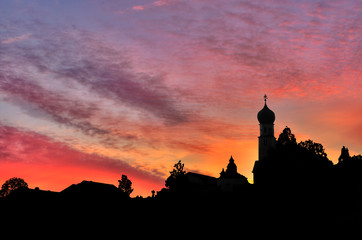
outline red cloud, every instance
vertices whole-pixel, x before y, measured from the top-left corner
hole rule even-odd
[[[124,160],[114,159],[94,154],[83,153],[64,144],[53,140],[43,135],[28,131],[24,131],[8,126],[0,125],[0,135],[2,136],[0,140],[0,166],[5,166],[13,170],[5,174],[9,175],[18,176],[18,174],[26,172],[29,179],[25,179],[31,184],[33,178],[39,180],[37,176],[39,172],[35,170],[46,169],[54,171],[50,181],[57,182],[61,185],[55,186],[47,185],[48,179],[43,179],[42,185],[46,186],[50,189],[62,190],[59,187],[67,187],[60,180],[70,183],[74,179],[87,178],[90,180],[109,179],[108,175],[120,178],[122,174],[126,175],[133,181],[136,193],[149,188],[151,186],[156,189],[160,189],[163,184],[163,178],[153,175],[150,173],[131,166]],[[19,166],[22,168],[13,169],[9,166]],[[118,180],[114,178],[114,183]],[[67,175],[68,179],[63,176]],[[25,169],[32,169],[31,171]],[[43,175],[50,175],[41,173]]]

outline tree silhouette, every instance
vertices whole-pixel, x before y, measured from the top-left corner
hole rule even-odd
[[[314,141],[309,139],[305,141],[302,141],[297,144],[297,141],[294,134],[292,133],[290,128],[286,127],[283,131],[279,136],[277,142],[276,152],[278,153],[278,157],[283,159],[288,158],[289,160],[293,160],[297,163],[301,161],[305,162],[306,161],[322,160],[329,161],[325,152],[325,150],[322,144],[314,142]]]
[[[287,127],[286,126],[281,134],[280,134],[278,139],[277,142],[278,145],[284,145],[282,146],[289,145],[296,145],[296,139],[294,134],[292,134],[291,129]]]
[[[132,189],[132,184],[131,179],[130,181],[126,175],[122,175],[122,179],[117,181],[119,182],[119,184],[118,188],[123,192],[127,194],[129,197],[131,193],[132,193],[134,189]]]
[[[362,168],[362,157],[359,153],[359,155],[350,156],[349,151],[347,147],[343,146],[341,150],[341,153],[338,159],[338,163],[335,166],[338,181],[337,184],[342,185],[344,189],[348,189],[350,190],[355,189],[359,189],[362,184],[362,174],[361,176]],[[362,199],[362,191],[360,191],[361,196],[360,196]]]
[[[290,128],[286,127],[280,134],[276,144],[276,148],[271,151],[268,157],[270,161],[263,163],[265,168],[268,169],[268,177],[276,182],[277,182],[291,186],[316,186],[319,184],[327,185],[331,180],[331,174],[333,163],[328,159],[322,144],[309,140],[299,142],[298,145],[296,139]]]
[[[2,186],[0,191],[0,195],[1,197],[5,197],[9,195],[12,192],[17,189],[22,188],[28,188],[28,184],[21,178],[14,177],[5,181],[5,182]]]
[[[347,160],[347,161],[351,159],[349,152],[349,149],[344,146],[343,146],[341,150],[341,154],[338,159],[338,162],[341,162]]]
[[[356,155],[355,155],[350,158],[353,160],[358,161],[362,161],[362,155],[360,154]]]
[[[319,143],[316,143],[309,139],[310,140],[303,141],[298,144],[299,147],[303,148],[307,151],[311,153],[312,155],[319,156],[325,158],[327,157],[327,155],[324,150],[323,145]]]
[[[314,142],[311,140],[307,140],[299,143],[298,145],[297,158],[300,163],[303,167],[301,169],[303,176],[307,178],[306,182],[317,187],[322,185],[325,186],[330,186],[333,180],[332,177],[332,170],[333,162],[328,159],[322,144]]]
[[[183,185],[183,181],[185,173],[187,173],[183,170],[184,168],[184,164],[183,164],[180,159],[174,166],[174,168],[171,172],[170,170],[170,175],[165,182],[165,186],[172,190],[177,188]]]

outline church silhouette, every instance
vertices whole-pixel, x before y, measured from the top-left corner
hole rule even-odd
[[[258,153],[259,159],[255,161],[253,172],[253,178],[254,185],[264,185],[269,183],[273,178],[275,174],[273,166],[272,168],[273,162],[269,157],[270,152],[276,147],[276,139],[274,135],[274,128],[275,114],[267,105],[267,95],[264,95],[264,107],[258,112],[257,117],[260,128],[260,135],[258,138]],[[250,184],[246,177],[237,172],[237,166],[233,157],[231,155],[226,170],[222,169],[219,178],[212,177],[197,173],[190,172],[186,173],[184,179],[180,180],[183,186],[182,189],[183,192],[209,192],[213,193],[222,192],[239,192],[244,190],[246,186]],[[178,191],[182,190],[179,186]]]
[[[264,95],[264,101],[265,103],[263,109],[258,112],[257,117],[260,127],[260,134],[258,144],[258,153],[259,159],[255,162],[253,170],[254,184],[264,184],[271,180],[272,178],[266,169],[268,165],[267,161],[268,157],[268,153],[275,148],[276,144],[276,139],[274,135],[274,127],[275,115],[273,111],[269,109],[266,102],[267,100],[267,95]]]
[[[258,157],[253,166],[253,184],[249,183],[246,177],[237,172],[237,166],[233,157],[230,157],[226,170],[222,169],[218,178],[190,172],[177,176],[176,187],[169,186],[158,192],[157,197],[164,200],[179,200],[196,201],[194,199],[236,204],[233,211],[247,212],[251,217],[268,214],[276,214],[288,216],[284,220],[290,219],[315,217],[321,219],[329,224],[337,218],[342,217],[349,218],[342,224],[349,225],[354,225],[362,222],[362,209],[359,204],[362,200],[362,155],[350,156],[347,148],[343,147],[341,151],[341,156],[337,165],[329,160],[322,145],[311,140],[302,141],[298,143],[290,128],[286,127],[280,134],[277,140],[274,134],[275,113],[267,106],[267,96],[264,95],[264,106],[257,114],[260,130],[260,134],[258,138]]]

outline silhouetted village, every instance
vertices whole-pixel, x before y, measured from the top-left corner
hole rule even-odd
[[[348,148],[342,147],[340,156],[336,164],[329,160],[322,145],[311,140],[303,141],[298,143],[290,128],[286,127],[280,134],[277,140],[274,136],[274,129],[275,113],[266,105],[267,97],[264,95],[264,107],[258,112],[257,117],[260,126],[259,147],[259,156],[254,165],[253,172],[253,184],[249,183],[248,179],[238,172],[236,162],[232,156],[221,171],[218,177],[209,176],[193,172],[186,172],[181,160],[175,164],[169,176],[165,181],[165,188],[157,192],[152,191],[152,196],[145,198],[138,196],[133,198],[129,197],[133,190],[131,180],[123,175],[118,187],[110,184],[87,181],[71,185],[60,192],[46,191],[38,188],[30,189],[25,181],[19,178],[11,178],[2,185],[0,202],[3,206],[15,202],[24,202],[50,205],[54,208],[64,205],[74,205],[91,204],[95,208],[106,205],[125,209],[130,208],[145,211],[159,211],[178,206],[187,206],[201,214],[205,216],[238,216],[253,221],[273,222],[277,218],[283,218],[287,221],[301,217],[307,218],[317,224],[324,222],[331,224],[361,226],[362,222],[362,155],[350,156]]]

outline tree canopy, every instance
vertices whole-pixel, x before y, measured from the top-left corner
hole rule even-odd
[[[290,128],[286,127],[280,134],[277,141],[276,148],[271,151],[269,157],[270,161],[266,163],[273,173],[277,182],[283,182],[287,184],[299,184],[303,185],[308,184],[312,184],[315,182],[327,182],[329,177],[328,175],[333,164],[328,158],[324,148],[322,144],[317,143],[310,139],[297,143],[297,140]]]
[[[123,192],[127,194],[129,197],[131,193],[132,193],[134,189],[132,188],[132,184],[131,179],[130,181],[126,175],[122,175],[122,179],[117,181],[119,182],[119,184],[118,188]]]
[[[338,159],[338,162],[342,162],[351,159],[349,152],[349,149],[344,146],[343,146],[341,150],[341,153]]]
[[[164,185],[170,189],[176,189],[177,187],[178,186],[182,184],[183,176],[184,176],[186,172],[184,170],[184,165],[179,159],[178,163],[175,164],[173,169],[174,170],[170,171],[170,175],[166,180]]]
[[[296,143],[296,139],[294,134],[292,134],[291,129],[289,127],[285,127],[281,134],[279,136],[277,142],[277,144],[284,146],[287,145],[295,145]]]
[[[15,190],[19,189],[20,188],[28,188],[28,184],[21,178],[14,177],[5,181],[5,182],[2,186],[0,191],[0,195],[1,197],[5,197],[9,195],[9,194]]]
[[[283,158],[287,158],[294,161],[299,162],[301,161],[306,162],[312,162],[318,160],[330,161],[329,160],[322,144],[313,141],[309,139],[308,140],[297,143],[297,141],[294,134],[292,133],[290,128],[286,127],[280,134],[277,141],[277,145],[276,150],[273,157]]]
[[[327,153],[326,155],[323,145],[319,143],[313,142],[313,141],[309,139],[310,140],[303,141],[298,144],[298,146],[299,146],[312,154],[316,156],[318,156],[326,158],[327,157]]]

